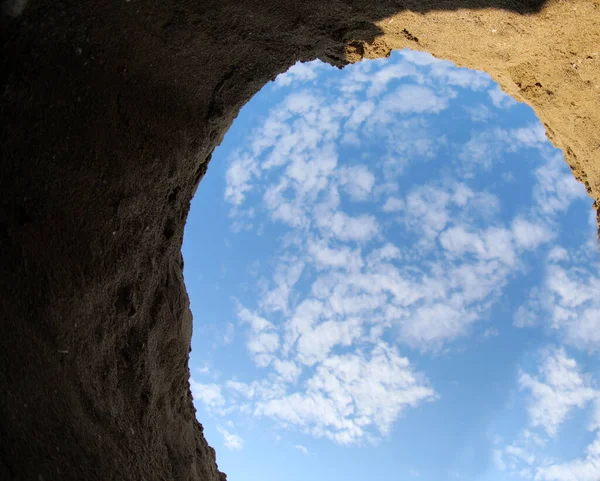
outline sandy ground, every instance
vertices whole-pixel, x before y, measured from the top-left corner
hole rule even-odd
[[[0,480],[218,480],[224,478],[195,418],[188,382],[188,361],[192,321],[182,275],[181,242],[189,203],[207,167],[210,155],[244,103],[266,83],[298,60],[322,59],[339,66],[366,56],[384,56],[395,48],[412,47],[491,74],[509,94],[530,104],[546,126],[550,139],[563,150],[575,176],[585,184],[594,200],[600,198],[600,2],[596,0],[531,1],[503,0],[358,1],[210,0],[125,0],[121,2],[4,1],[0,23],[1,144],[0,267]]]

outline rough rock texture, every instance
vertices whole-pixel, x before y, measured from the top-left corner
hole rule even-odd
[[[600,199],[600,0],[414,0],[380,1],[336,0],[196,0],[48,1],[4,0],[0,22],[0,126],[2,202],[0,206],[0,480],[217,480],[223,477],[195,419],[188,383],[188,359],[192,322],[182,276],[181,241],[189,203],[214,149],[242,106],[263,84],[299,60],[322,59],[339,66],[362,57],[386,56],[393,48],[411,47],[490,73],[510,95],[533,106],[555,144],[563,149],[576,177],[585,183],[592,198]]]

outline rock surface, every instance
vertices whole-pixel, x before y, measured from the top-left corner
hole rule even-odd
[[[0,480],[223,480],[196,418],[188,383],[188,361],[192,321],[182,275],[181,241],[189,203],[206,170],[212,152],[244,103],[265,84],[298,60],[322,59],[338,66],[367,57],[387,56],[391,49],[410,47],[490,73],[510,95],[533,106],[555,145],[562,148],[573,172],[600,206],[600,0],[385,0],[374,2],[343,0],[290,2],[281,0],[132,0],[92,2],[4,0],[0,22],[1,139],[0,280]]]

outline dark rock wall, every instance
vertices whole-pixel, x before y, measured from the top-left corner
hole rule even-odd
[[[418,48],[492,74],[510,94],[533,105],[555,143],[564,149],[576,175],[597,199],[600,191],[600,115],[598,111],[600,4],[592,0],[579,2],[498,0],[362,1],[206,0],[34,1],[8,0],[3,3],[0,24],[0,151],[0,284],[0,480],[220,480],[223,476],[195,418],[188,382],[188,361],[192,321],[182,275],[181,241],[189,203],[207,167],[210,155],[244,103],[265,83],[297,61],[319,58],[339,66],[366,56],[386,56],[392,48]],[[504,35],[497,41],[480,41],[493,27]]]

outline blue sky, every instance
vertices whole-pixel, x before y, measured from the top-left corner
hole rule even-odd
[[[195,321],[190,365],[195,406],[209,443],[216,448],[219,467],[234,481],[360,479],[496,481],[518,479],[549,481],[598,481],[600,477],[600,269],[591,199],[572,177],[560,151],[553,148],[531,109],[505,95],[486,74],[455,67],[421,52],[401,51],[384,60],[367,61],[339,70],[322,63],[298,64],[269,84],[245,106],[216,152],[193,202],[184,240],[185,277]]]

